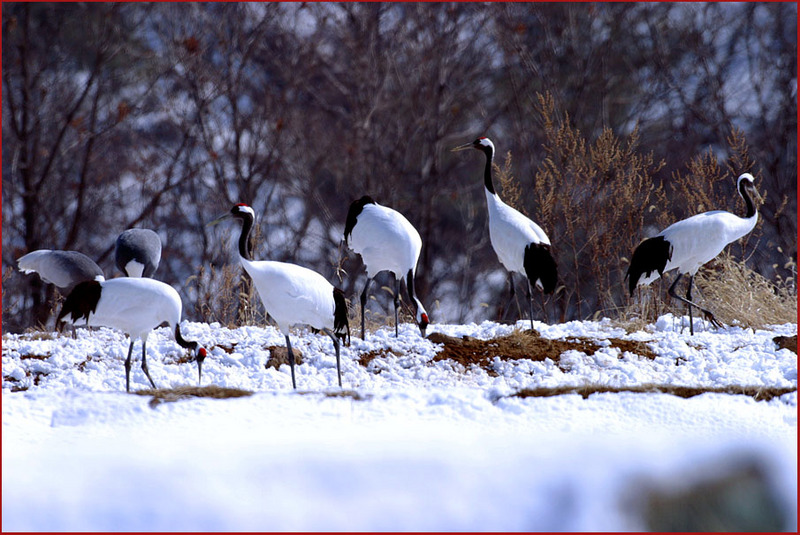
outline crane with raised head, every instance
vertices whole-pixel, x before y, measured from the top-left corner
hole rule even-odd
[[[275,321],[285,338],[291,371],[292,385],[296,390],[295,359],[288,331],[292,325],[304,324],[324,332],[333,340],[336,358],[338,382],[341,388],[340,337],[349,339],[349,326],[346,301],[343,292],[335,287],[320,274],[312,270],[292,263],[264,260],[256,261],[251,258],[248,242],[255,220],[255,211],[245,203],[238,203],[227,213],[207,224],[214,225],[231,218],[241,223],[241,231],[238,242],[238,252],[242,266],[252,279],[266,310]]]
[[[488,137],[480,137],[471,142],[455,147],[451,151],[474,149],[483,153],[485,157],[484,182],[489,219],[490,241],[500,262],[509,272],[510,299],[513,300],[515,295],[513,274],[518,273],[526,277],[531,328],[533,328],[533,305],[531,297],[531,286],[535,286],[548,294],[554,291],[558,280],[556,263],[551,253],[551,242],[541,227],[517,210],[503,202],[495,190],[492,177],[492,164],[495,152],[494,144]]]
[[[694,302],[692,295],[693,279],[699,268],[720,254],[727,245],[741,238],[753,230],[758,220],[758,213],[754,200],[759,197],[754,182],[754,177],[749,173],[742,173],[737,180],[737,191],[745,203],[745,214],[742,218],[730,212],[719,210],[701,213],[674,223],[663,230],[656,236],[643,240],[634,251],[626,275],[629,291],[632,296],[637,285],[648,285],[668,271],[677,270],[677,276],[668,291],[670,296],[685,303],[688,307],[690,323],[690,333],[694,335],[692,307],[696,307],[713,326],[720,327],[720,323],[709,310],[701,307]],[[678,295],[674,289],[684,274],[688,274],[688,283],[685,298]]]

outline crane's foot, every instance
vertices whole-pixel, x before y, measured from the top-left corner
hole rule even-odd
[[[716,328],[722,328],[724,325],[718,320],[715,317],[709,310],[703,309],[699,309],[704,313],[704,318],[712,324]]]

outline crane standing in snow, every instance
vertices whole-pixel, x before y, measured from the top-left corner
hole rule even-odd
[[[247,244],[255,219],[255,211],[245,204],[240,203],[233,206],[230,212],[207,224],[214,225],[226,219],[233,218],[241,222],[242,228],[238,244],[238,251],[241,263],[254,282],[259,295],[267,311],[277,323],[279,329],[285,336],[293,386],[296,390],[295,369],[295,360],[289,336],[289,328],[296,324],[306,324],[323,331],[333,340],[335,351],[339,386],[342,387],[340,360],[340,343],[337,335],[349,337],[349,325],[347,315],[347,307],[343,292],[331,284],[320,274],[310,269],[289,263],[273,261],[252,261]]]
[[[117,267],[126,277],[152,277],[160,263],[162,243],[157,233],[149,229],[134,228],[123,231],[117,238],[115,246],[115,263]]]
[[[678,274],[668,291],[669,295],[687,304],[690,318],[690,333],[694,335],[692,311],[692,307],[698,308],[715,327],[722,326],[710,311],[701,307],[692,301],[693,278],[699,268],[717,256],[729,244],[741,238],[753,230],[757,222],[758,212],[753,200],[758,197],[754,182],[754,177],[749,173],[744,173],[737,178],[737,191],[746,204],[746,212],[743,218],[726,211],[711,211],[695,215],[672,224],[654,237],[646,239],[640,243],[634,251],[626,276],[631,296],[637,285],[648,285],[666,272],[677,269]],[[675,288],[684,273],[689,275],[687,291],[685,298],[676,294]]]
[[[550,251],[550,241],[544,231],[535,223],[515,209],[503,202],[495,191],[492,179],[492,163],[495,151],[493,143],[486,137],[480,137],[474,141],[455,147],[451,151],[459,151],[472,148],[481,151],[485,156],[484,182],[489,218],[490,240],[500,262],[509,272],[510,298],[514,300],[514,290],[513,273],[519,273],[526,277],[531,327],[533,329],[533,305],[531,297],[531,285],[535,285],[546,293],[553,293],[557,283],[557,267]]]
[[[365,328],[364,313],[369,288],[374,277],[380,272],[386,270],[390,271],[395,277],[394,307],[395,315],[395,332],[398,337],[398,310],[400,299],[400,284],[405,276],[406,288],[415,310],[415,319],[424,338],[429,320],[426,310],[415,294],[414,285],[415,272],[422,245],[422,241],[418,232],[413,226],[400,212],[377,203],[370,196],[364,196],[351,203],[348,213],[344,233],[344,241],[353,251],[361,255],[367,274],[367,279],[360,297],[361,307],[361,337],[365,340]]]
[[[126,391],[130,392],[130,376],[132,352],[135,340],[140,337],[142,344],[142,369],[154,389],[156,385],[150,375],[146,361],[146,343],[149,333],[165,321],[174,329],[174,337],[179,345],[190,350],[198,368],[198,382],[202,381],[202,364],[206,356],[206,350],[194,341],[187,341],[182,337],[180,327],[182,303],[177,291],[165,283],[147,278],[118,278],[106,281],[86,281],[78,284],[66,298],[57,319],[57,324],[62,321],[74,324],[77,320],[84,318],[88,326],[104,326],[119,329],[130,336],[131,340],[125,365],[126,375]]]

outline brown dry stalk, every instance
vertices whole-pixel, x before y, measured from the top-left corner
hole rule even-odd
[[[757,401],[768,401],[780,396],[797,391],[796,387],[785,388],[758,386],[743,386],[735,385],[720,387],[694,387],[670,385],[645,384],[636,386],[622,387],[614,387],[606,385],[592,385],[532,388],[522,390],[510,396],[523,398],[532,397],[549,397],[561,395],[578,394],[585,399],[593,394],[604,393],[662,393],[669,394],[684,398],[688,398],[707,393],[713,393],[735,395],[744,395],[752,398]]]

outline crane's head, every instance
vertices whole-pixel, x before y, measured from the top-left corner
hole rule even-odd
[[[737,180],[737,190],[739,194],[744,199],[746,195],[760,202],[763,200],[762,199],[755,185],[755,180],[752,174],[748,173],[742,173]]]
[[[194,359],[197,363],[198,371],[198,384],[201,383],[202,377],[202,365],[207,355],[207,352],[205,348],[197,345],[195,341],[195,346],[192,351]]]
[[[450,150],[454,152],[471,148],[476,149],[488,154],[494,154],[495,149],[493,143],[489,138],[484,136],[478,138],[472,142],[468,143],[453,148]]]
[[[212,226],[230,218],[234,218],[242,220],[249,219],[254,222],[255,218],[255,212],[251,207],[243,203],[236,203],[229,212],[210,222],[205,226]]]
[[[426,329],[429,324],[429,318],[424,308],[420,305],[417,310],[416,317],[416,321],[419,327],[422,337],[425,338],[426,334]]]

